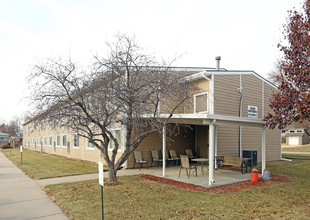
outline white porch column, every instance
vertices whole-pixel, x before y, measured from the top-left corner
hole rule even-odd
[[[215,141],[214,139],[215,150],[214,155],[217,156],[218,155],[218,151],[216,150],[218,150],[217,145],[217,127],[219,126],[214,126],[215,130]],[[215,163],[215,168],[217,168],[217,163]]]
[[[262,129],[262,174],[264,174],[264,170],[266,169],[266,129],[264,126]]]
[[[162,148],[163,163],[162,161],[163,165],[163,177],[165,177],[166,159],[165,161],[166,155],[166,124],[163,128],[163,132],[162,130],[163,134],[162,140],[162,144],[163,150]]]
[[[212,184],[214,181],[214,127],[215,119],[209,126],[209,185],[213,185]]]

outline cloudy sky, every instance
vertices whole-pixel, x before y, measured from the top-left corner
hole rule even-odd
[[[31,72],[32,65],[49,57],[70,56],[75,60],[84,64],[91,60],[92,55],[105,52],[105,42],[112,41],[114,36],[118,33],[125,33],[136,36],[137,42],[153,54],[165,60],[170,60],[177,56],[182,55],[173,65],[178,66],[184,66],[215,67],[214,56],[222,56],[221,67],[232,70],[253,70],[264,76],[274,68],[274,63],[280,56],[277,46],[282,37],[282,25],[286,22],[287,10],[295,8],[300,9],[302,0],[232,0],[158,0],[154,1],[136,0],[87,0],[0,0],[0,72],[1,76],[0,91],[1,96],[0,121],[9,121],[15,116],[21,116],[28,109],[26,76]]]

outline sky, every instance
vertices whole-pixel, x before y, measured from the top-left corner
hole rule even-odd
[[[300,11],[303,0],[297,0],[215,0],[129,0],[29,0],[0,0],[0,93],[1,97],[0,122],[8,122],[16,116],[22,117],[29,109],[27,77],[36,63],[51,57],[66,57],[71,56],[73,60],[84,65],[90,64],[94,54],[103,54],[106,49],[105,43],[113,41],[117,33],[124,33],[131,36],[135,36],[136,41],[150,53],[161,59],[168,61],[178,57],[172,66],[187,67],[216,67],[215,56],[222,56],[221,67],[231,70],[253,70],[264,77],[274,69],[275,63],[281,56],[277,45],[283,38],[282,30],[288,14],[287,10],[295,8]]]

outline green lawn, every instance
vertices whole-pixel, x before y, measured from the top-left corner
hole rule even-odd
[[[291,152],[289,151],[294,152],[310,152],[310,144],[308,145],[304,145],[297,147],[288,147],[282,148],[282,152]]]
[[[104,196],[105,218],[110,219],[223,219],[306,219],[310,219],[310,177],[309,173],[310,167],[310,158],[306,157],[291,155],[284,155],[291,158],[296,158],[291,162],[281,161],[268,163],[267,167],[271,169],[271,174],[279,174],[288,176],[292,181],[287,183],[274,183],[268,186],[248,188],[232,193],[217,194],[206,192],[197,192],[179,188],[142,179],[136,176],[119,177],[120,184],[116,186],[104,186]],[[71,219],[101,219],[100,185],[96,179],[92,181],[87,181],[46,186],[46,190],[51,197],[64,211]]]
[[[21,155],[19,149],[6,149],[2,151],[9,159],[21,169],[30,177],[34,179],[40,179],[56,177],[82,174],[93,173],[98,172],[98,167],[97,165],[79,161],[66,158],[54,155],[48,155],[44,153],[40,154],[39,152],[23,149],[23,164],[21,164]]]

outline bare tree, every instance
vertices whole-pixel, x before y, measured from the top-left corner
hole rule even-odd
[[[2,123],[0,126],[0,131],[6,133],[10,134],[12,136],[16,135],[16,134],[22,130],[21,127],[21,118],[17,116],[13,116],[15,117],[13,119],[9,121],[9,123],[5,124],[7,123]]]
[[[109,170],[109,182],[117,182],[116,174],[119,167],[124,163],[145,137],[154,132],[160,132],[174,112],[187,100],[191,97],[195,88],[191,88],[180,80],[183,76],[171,72],[169,66],[165,63],[159,64],[154,57],[148,55],[135,43],[134,38],[126,36],[118,36],[116,42],[108,45],[109,53],[106,59],[97,55],[91,72],[80,69],[70,60],[52,59],[43,64],[35,65],[29,81],[32,89],[32,100],[36,107],[37,121],[43,120],[53,126],[65,127],[85,138],[92,144],[101,151]],[[123,128],[123,143],[117,134],[113,132],[112,128]],[[119,149],[124,150],[120,157],[116,158]],[[108,147],[113,146],[112,154],[108,154]],[[165,118],[161,118],[161,113],[165,113]]]
[[[279,61],[277,61],[274,65],[274,69],[270,72],[267,74],[267,79],[271,82],[277,86],[280,84],[281,68],[280,64],[281,65]]]

